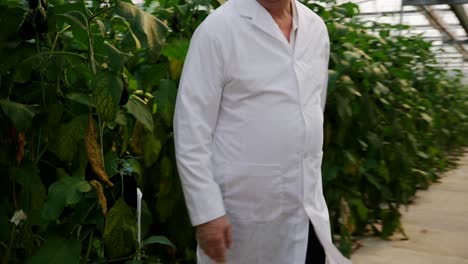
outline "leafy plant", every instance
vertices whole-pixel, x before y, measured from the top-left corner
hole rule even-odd
[[[81,1],[70,3],[59,1],[29,0],[26,7],[17,1],[2,2],[0,11],[8,26],[0,32],[2,64],[0,68],[1,116],[2,121],[1,132],[4,145],[0,150],[2,157],[1,166],[7,173],[1,182],[10,188],[0,196],[2,203],[2,224],[3,263],[23,262],[40,263],[45,259],[52,263],[100,261],[110,260],[117,261],[134,260],[150,262],[159,261],[161,252],[173,250],[174,246],[169,240],[161,236],[151,236],[139,245],[137,240],[136,203],[136,187],[147,191],[145,170],[158,172],[153,167],[160,157],[163,146],[171,137],[157,125],[160,115],[167,119],[171,112],[159,113],[156,102],[160,102],[162,109],[167,109],[175,85],[162,87],[163,98],[157,95],[158,85],[146,85],[137,79],[142,73],[141,68],[158,67],[163,74],[168,71],[167,58],[160,55],[168,33],[168,26],[153,15],[125,1]],[[148,202],[142,201],[142,235],[146,236],[151,232],[162,232],[152,222],[156,198],[148,194]],[[8,219],[17,211],[26,215],[15,224],[8,223]],[[155,243],[166,246],[160,247],[150,246]],[[143,140],[153,142],[149,147]]]
[[[1,136],[0,167],[4,173],[0,180],[5,189],[0,195],[0,249],[3,263],[66,263],[103,263],[107,262],[136,263],[192,263],[196,260],[194,235],[187,216],[175,162],[172,129],[172,119],[178,83],[191,35],[204,18],[222,2],[214,1],[147,0],[141,9],[124,0],[100,1],[31,0],[26,3],[7,0],[0,3],[0,17],[3,27],[0,33],[0,132]],[[416,189],[425,188],[453,163],[448,157],[449,152],[466,145],[468,107],[466,90],[461,81],[462,74],[450,75],[443,69],[436,67],[431,45],[418,36],[399,36],[391,33],[406,27],[364,22],[357,19],[358,9],[353,3],[325,8],[320,4],[308,2],[308,6],[326,20],[332,47],[326,112],[323,181],[336,241],[345,254],[352,253],[352,236],[373,232],[385,239],[402,228],[399,221],[399,207],[410,203]],[[141,244],[137,240],[136,187],[143,192],[141,216]]]
[[[347,3],[326,9],[321,5],[311,3],[307,5],[325,19],[331,39],[330,75],[324,128],[325,136],[323,173],[325,194],[330,211],[334,231],[338,234],[342,251],[349,255],[352,249],[351,235],[362,235],[370,231],[384,238],[388,238],[396,231],[404,232],[400,222],[399,208],[410,203],[416,191],[437,180],[441,172],[449,168],[453,161],[449,157],[458,147],[466,146],[468,108],[467,103],[467,87],[463,85],[461,72],[450,74],[444,69],[436,66],[437,62],[431,49],[432,44],[418,35],[408,36],[397,34],[401,30],[408,29],[408,26],[384,24],[363,21],[355,16],[359,14],[358,5]]]

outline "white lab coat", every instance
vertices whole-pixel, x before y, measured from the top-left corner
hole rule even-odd
[[[174,120],[174,129],[177,164],[190,217],[193,225],[198,225],[227,214],[233,226],[233,244],[228,253],[228,264],[304,264],[308,234],[308,222],[310,218],[326,253],[327,264],[350,264],[332,244],[328,211],[322,191],[321,171],[323,136],[323,113],[326,97],[329,50],[329,40],[326,27],[320,17],[296,0],[299,23],[294,50],[289,44],[269,13],[255,0],[230,0],[209,15],[194,33],[184,66],[177,98]],[[213,263],[202,251],[197,249],[198,263]]]

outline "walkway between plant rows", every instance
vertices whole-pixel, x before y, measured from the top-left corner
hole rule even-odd
[[[445,172],[439,183],[435,183],[427,190],[418,192],[414,202],[407,210],[402,207],[402,225],[410,240],[402,240],[394,239],[387,241],[377,238],[366,238],[360,242],[364,245],[352,255],[352,264],[468,264],[468,150],[464,149],[466,154],[457,161],[458,168]]]

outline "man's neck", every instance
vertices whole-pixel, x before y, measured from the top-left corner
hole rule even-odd
[[[285,17],[291,16],[291,1],[295,1],[293,0],[256,0],[259,4],[263,6],[271,15],[274,19],[275,18],[281,19]]]

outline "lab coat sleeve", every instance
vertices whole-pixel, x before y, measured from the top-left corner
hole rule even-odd
[[[325,108],[327,96],[328,84],[328,71],[330,52],[330,46],[328,37],[327,35],[327,40],[325,46],[325,59],[326,63],[325,68],[325,73],[324,82],[322,86],[321,95],[321,103],[322,111],[325,112]]]
[[[223,63],[221,49],[211,29],[205,28],[202,24],[195,32],[192,38],[183,69],[177,97],[174,118],[174,135],[177,165],[181,181],[185,199],[192,225],[199,225],[225,215],[225,210],[219,185],[214,181],[211,165],[212,152],[211,147],[214,132],[217,121],[223,86]]]

